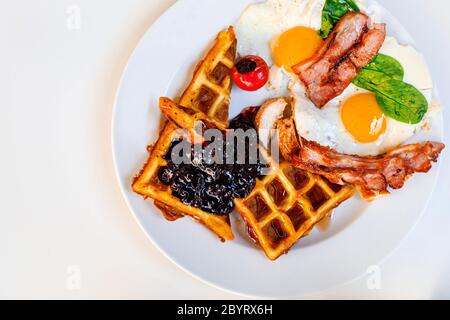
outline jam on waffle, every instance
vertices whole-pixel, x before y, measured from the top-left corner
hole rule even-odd
[[[133,183],[133,190],[144,197],[153,199],[157,208],[161,210],[167,220],[174,221],[187,215],[193,218],[203,224],[217,234],[223,240],[233,240],[234,236],[230,226],[229,216],[225,215],[215,215],[184,203],[172,193],[171,188],[160,180],[159,174],[162,168],[166,167],[168,164],[167,156],[174,142],[178,141],[183,137],[180,130],[172,123],[168,122],[165,126],[160,135],[159,139],[153,148],[150,158],[142,171]]]
[[[168,98],[162,98],[160,101],[160,109],[167,118],[182,128],[191,129],[195,127],[196,121],[201,121],[209,128],[217,128],[221,130],[227,129],[230,103],[230,93],[232,85],[231,78],[231,72],[234,65],[237,47],[237,42],[233,26],[226,31],[219,33],[212,48],[204,59],[200,63],[197,67],[192,80],[190,84],[177,104]]]
[[[257,145],[253,145],[249,140],[244,141],[246,158],[241,160],[238,156],[240,147],[236,147],[239,139],[235,138],[234,145],[230,144],[231,140],[224,139],[219,141],[215,141],[213,146],[210,141],[199,144],[192,144],[189,139],[174,141],[165,157],[167,164],[159,169],[158,178],[165,185],[170,186],[172,194],[186,204],[215,215],[228,215],[234,210],[234,199],[247,197],[252,191],[255,186],[257,177],[262,175],[264,166],[258,158],[254,164],[250,160],[250,146],[257,149]],[[230,129],[234,130],[241,129],[246,130],[247,124],[238,117],[230,122]],[[182,159],[187,160],[180,163],[180,159],[172,158],[179,156],[182,149]],[[223,157],[223,161],[215,161],[216,156]],[[233,152],[229,152],[229,146],[233,146]],[[253,136],[256,142],[256,131]]]
[[[233,66],[236,53],[236,36],[232,27],[226,31],[219,34],[212,48],[202,62],[198,65],[193,78],[177,104],[167,98],[161,98],[160,103],[161,110],[169,120],[162,131],[158,140],[151,152],[150,157],[140,174],[135,179],[132,186],[133,190],[144,197],[153,199],[156,207],[162,211],[166,219],[171,222],[187,215],[206,226],[219,236],[223,240],[233,240],[234,236],[230,226],[229,216],[212,214],[201,209],[187,204],[173,194],[171,187],[160,180],[160,173],[169,163],[167,156],[172,145],[181,138],[187,138],[177,128],[183,128],[189,130],[194,129],[196,120],[202,120],[207,126],[222,129],[226,129],[228,125],[228,118],[231,88],[231,70]]]
[[[259,244],[269,259],[275,260],[285,253],[301,238],[308,235],[315,225],[329,215],[332,210],[354,195],[354,186],[338,186],[317,175],[295,168],[287,160],[276,161],[270,156],[264,147],[260,145],[260,152],[265,159],[267,175],[259,177],[255,187],[250,195],[244,199],[235,200],[236,209],[246,223],[249,236]],[[240,115],[249,122],[258,123],[264,112],[272,112],[267,105],[259,109],[248,110]],[[272,105],[276,110],[272,117],[274,122],[278,118],[278,114],[282,114],[284,108],[279,108],[277,101],[273,100]],[[285,103],[285,107],[289,104]]]

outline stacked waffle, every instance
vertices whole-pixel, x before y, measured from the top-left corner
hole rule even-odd
[[[314,226],[325,218],[329,213],[343,202],[353,196],[355,188],[348,186],[341,186],[335,185],[318,176],[295,168],[284,160],[278,163],[266,155],[265,157],[270,167],[269,173],[258,182],[253,192],[245,199],[236,200],[236,208],[246,223],[249,235],[260,245],[269,259],[274,260],[286,252],[300,239],[308,234]]]
[[[227,31],[221,32],[216,39],[212,48],[197,67],[192,80],[177,104],[169,98],[160,98],[160,109],[169,121],[165,125],[158,140],[152,149],[149,159],[140,173],[133,182],[133,190],[144,197],[153,199],[156,207],[160,209],[167,220],[173,221],[188,215],[203,224],[214,232],[223,240],[233,240],[234,236],[230,224],[229,216],[215,215],[184,203],[172,193],[171,188],[161,181],[160,170],[168,164],[167,156],[174,142],[184,138],[190,139],[198,120],[207,128],[227,129],[231,89],[231,73],[236,54],[236,37],[231,26]],[[304,236],[333,209],[353,195],[353,188],[348,186],[336,186],[318,176],[293,168],[286,160],[279,163],[273,160],[263,147],[259,147],[268,165],[268,175],[259,178],[253,191],[247,198],[235,200],[235,207],[246,223],[251,237],[256,240],[269,258],[274,260],[289,250],[300,238]]]
[[[171,144],[183,135],[183,130],[178,130],[178,127],[193,131],[196,121],[200,121],[209,126],[225,129],[228,125],[228,118],[231,88],[231,70],[233,66],[236,53],[236,38],[233,28],[231,27],[226,31],[219,34],[212,48],[204,59],[197,67],[193,78],[183,95],[178,104],[167,98],[160,98],[160,108],[169,120],[160,134],[160,136],[151,153],[149,160],[133,183],[133,190],[144,197],[154,199],[155,204],[170,222],[187,215],[202,223],[213,231],[223,240],[233,240],[234,238],[230,225],[229,217],[210,214],[199,209],[185,204],[171,193],[170,188],[161,182],[158,175],[160,169],[167,164],[166,155],[169,151]]]

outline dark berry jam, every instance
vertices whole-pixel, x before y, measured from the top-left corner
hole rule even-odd
[[[234,210],[234,199],[247,197],[251,193],[255,186],[257,178],[261,176],[264,167],[259,158],[250,165],[250,154],[249,149],[256,147],[254,138],[245,139],[246,160],[244,164],[239,164],[235,161],[231,162],[226,160],[227,142],[222,142],[223,147],[214,149],[223,152],[224,164],[210,163],[208,153],[207,143],[200,148],[189,145],[191,155],[187,155],[191,161],[175,164],[172,160],[172,152],[177,145],[188,142],[180,140],[173,142],[166,156],[167,166],[161,168],[158,174],[159,180],[164,184],[170,186],[173,195],[178,198],[184,203],[215,215],[228,215]],[[230,129],[241,129],[245,131],[254,128],[254,118],[258,108],[249,108],[230,122]],[[233,160],[237,160],[237,140],[235,139]],[[250,137],[254,134],[257,142],[257,135],[254,129]]]
[[[247,130],[251,129],[255,129],[255,127],[254,122],[259,109],[259,107],[250,107],[248,108],[243,110],[240,114],[230,121],[230,129],[235,129],[233,130],[240,129]]]

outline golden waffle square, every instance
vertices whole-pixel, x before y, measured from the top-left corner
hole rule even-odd
[[[354,186],[337,186],[316,175],[295,168],[286,161],[282,161],[278,164],[268,156],[266,156],[270,169],[268,175],[257,181],[256,187],[246,199],[235,200],[236,209],[245,221],[250,236],[257,241],[269,259],[275,260],[285,253],[300,239],[308,234],[316,224],[322,220],[335,208],[354,195]]]
[[[173,141],[178,140],[183,137],[186,137],[186,133],[179,129],[172,123],[168,122],[165,126],[160,135],[159,139],[152,149],[150,157],[143,170],[135,180],[132,185],[133,191],[141,195],[146,198],[154,199],[156,205],[163,213],[167,220],[172,221],[187,215],[193,218],[197,221],[203,224],[217,234],[223,240],[233,240],[234,236],[230,224],[229,217],[214,215],[203,211],[197,208],[186,205],[179,199],[173,196],[169,186],[164,185],[159,179],[158,175],[159,169],[167,164],[165,157]]]
[[[197,67],[192,80],[183,94],[178,104],[167,98],[160,98],[160,109],[171,122],[167,123],[161,133],[159,138],[152,151],[149,159],[143,170],[135,180],[132,187],[135,192],[145,197],[154,199],[155,206],[161,210],[167,220],[172,221],[187,215],[202,223],[218,235],[222,240],[233,240],[234,236],[230,226],[229,217],[224,217],[211,214],[185,204],[180,200],[172,195],[170,188],[159,181],[158,174],[160,168],[166,164],[164,157],[173,141],[179,138],[177,128],[194,129],[196,120],[201,120],[210,127],[216,127],[220,129],[226,129],[228,125],[228,116],[231,88],[231,70],[234,65],[237,41],[234,30],[231,26],[226,32],[221,32],[215,41],[213,47]]]
[[[192,81],[183,94],[177,104],[166,98],[160,99],[160,108],[167,118],[182,128],[190,129],[194,128],[196,121],[202,121],[206,126],[225,130],[228,126],[228,121],[230,101],[230,96],[232,85],[231,76],[231,72],[234,65],[237,47],[237,41],[233,27],[229,27],[227,31],[219,33],[212,48],[196,68]]]

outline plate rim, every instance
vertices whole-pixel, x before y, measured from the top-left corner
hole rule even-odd
[[[127,73],[134,57],[148,34],[157,23],[166,15],[174,10],[183,3],[190,2],[187,0],[178,0],[165,10],[147,29],[136,44],[128,58],[117,86],[115,94],[111,120],[111,147],[115,176],[121,192],[128,209],[141,230],[150,241],[158,250],[166,258],[180,269],[193,278],[218,290],[234,295],[251,298],[280,299],[281,295],[268,296],[270,295],[257,295],[235,290],[222,286],[195,273],[180,263],[160,246],[145,227],[139,216],[135,213],[127,194],[126,185],[123,183],[119,168],[117,156],[117,144],[115,134],[117,126],[117,122],[119,99]],[[421,221],[425,213],[428,208],[439,179],[438,178],[442,168],[442,160],[432,166],[436,173],[436,178],[434,179],[426,200],[412,227],[404,234],[394,247],[392,247],[378,263],[380,265],[390,258],[407,239]],[[316,295],[325,291],[329,291],[334,289],[357,281],[364,277],[366,272],[356,276],[352,279],[329,287],[327,289],[302,295],[299,297],[307,297]],[[441,132],[441,138],[445,138],[445,126],[442,112],[438,120]],[[434,85],[434,96],[439,97],[438,85],[434,82],[434,78],[432,74]],[[375,0],[370,0],[378,3],[383,9],[384,7]]]
[[[170,6],[150,25],[141,37],[132,51],[128,58],[118,83],[114,98],[111,122],[111,130],[110,132],[112,156],[116,183],[118,184],[122,197],[128,209],[129,213],[147,239],[154,245],[158,252],[171,262],[171,263],[191,277],[201,282],[218,290],[224,291],[229,294],[242,296],[252,298],[260,298],[256,296],[234,291],[216,284],[192,272],[188,269],[180,264],[165,251],[150,234],[145,228],[142,222],[134,211],[134,210],[126,194],[125,186],[123,185],[120,174],[118,165],[115,132],[117,124],[116,120],[117,114],[118,103],[122,87],[128,70],[132,60],[136,53],[139,49],[150,30],[160,21],[162,17],[175,8],[184,0],[178,0]]]

